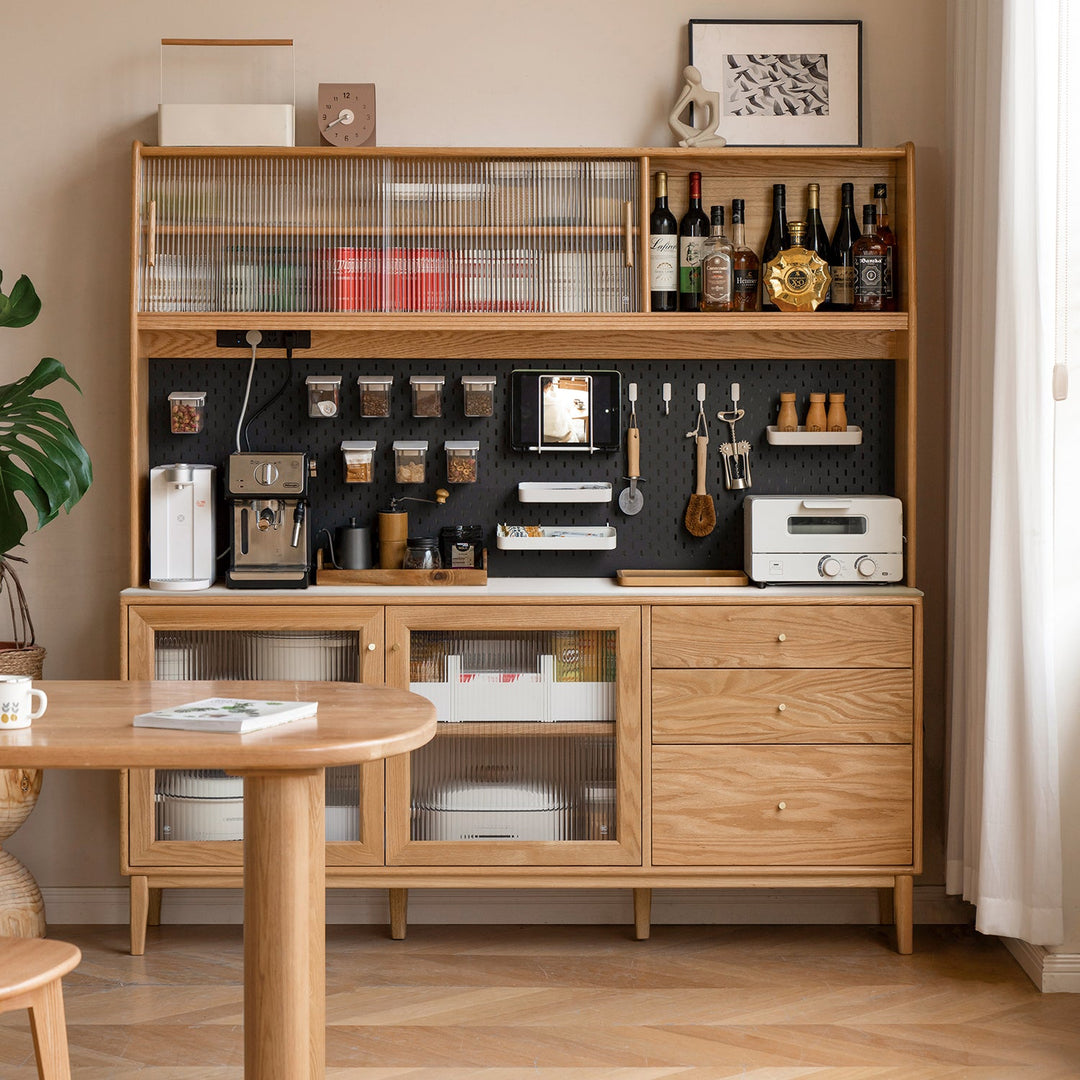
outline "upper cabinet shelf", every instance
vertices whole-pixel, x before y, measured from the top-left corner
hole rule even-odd
[[[807,181],[821,182],[823,215],[830,224],[837,217],[840,181],[856,183],[856,203],[869,200],[872,183],[888,182],[902,253],[910,240],[906,225],[911,149],[724,149],[705,151],[630,149],[522,149],[146,148],[135,144],[134,301],[140,330],[198,329],[209,316],[213,326],[249,325],[253,313],[268,327],[270,313],[282,313],[290,326],[341,332],[477,334],[662,333],[693,340],[704,327],[680,325],[703,318],[739,338],[806,331],[823,349],[830,338],[879,335],[863,353],[841,348],[832,355],[896,356],[904,349],[888,339],[908,330],[907,289],[901,290],[901,313],[885,317],[815,313],[805,326],[775,315],[650,316],[647,265],[652,172],[667,170],[672,210],[679,217],[686,207],[686,173],[703,172],[703,204],[746,201],[748,242],[760,251],[767,231],[773,183],[788,183],[789,218],[801,215]],[[617,317],[614,323],[588,325],[590,316]],[[486,321],[498,315],[517,319],[513,325]],[[438,325],[415,322],[427,314],[439,317]]]

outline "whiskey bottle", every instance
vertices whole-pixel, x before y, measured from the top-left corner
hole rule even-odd
[[[679,309],[683,311],[699,311],[701,299],[701,249],[704,238],[709,235],[710,227],[709,219],[702,210],[701,195],[701,173],[696,171],[689,174],[689,205],[679,224]]]
[[[863,206],[863,234],[852,247],[852,258],[856,276],[854,292],[853,309],[858,312],[881,312],[886,310],[886,279],[888,256],[888,244],[877,235],[876,207],[871,203]]]
[[[854,301],[855,274],[852,259],[852,246],[861,235],[853,210],[853,183],[843,183],[841,187],[841,211],[832,242],[832,259],[831,269],[833,280],[831,296],[833,310],[851,311]]]
[[[875,200],[877,217],[877,234],[887,247],[887,258],[885,280],[886,299],[885,310],[891,311],[896,310],[899,280],[898,273],[898,248],[895,236],[890,226],[887,204],[887,186],[884,182],[873,185],[873,195]]]
[[[732,246],[724,233],[724,207],[713,205],[711,209],[711,235],[703,242],[701,267],[702,283],[702,296],[699,310],[707,312],[726,312],[732,310],[733,279]]]
[[[732,311],[756,311],[759,305],[759,261],[757,255],[745,242],[744,200],[735,198],[732,202],[732,252],[733,286]]]
[[[789,224],[791,244],[766,265],[763,281],[763,295],[767,292],[777,308],[783,311],[812,311],[817,309],[827,294],[831,280],[828,264],[816,253],[805,246],[807,228],[805,222],[794,221]]]
[[[678,227],[674,216],[668,207],[667,182],[667,172],[659,171],[655,177],[655,204],[650,214],[649,259],[650,285],[650,309],[654,312],[674,312],[678,305]]]
[[[773,184],[773,209],[769,232],[762,252],[761,263],[763,276],[768,265],[779,253],[790,245],[790,239],[786,217],[786,186],[782,184]],[[765,288],[763,283],[761,303],[762,310],[776,311],[778,308]]]

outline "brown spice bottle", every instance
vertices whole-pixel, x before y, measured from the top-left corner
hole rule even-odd
[[[796,432],[798,427],[798,420],[795,402],[796,396],[794,392],[781,392],[780,397],[780,404],[777,421],[777,430],[785,432]]]
[[[826,430],[827,424],[825,405],[826,395],[822,393],[810,393],[810,405],[807,412],[805,427],[806,431],[822,432]]]
[[[848,425],[845,404],[845,393],[829,393],[828,398],[829,404],[827,416],[827,431],[832,432],[846,432]]]

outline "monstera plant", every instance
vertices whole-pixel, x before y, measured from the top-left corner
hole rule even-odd
[[[36,530],[51,522],[62,509],[69,510],[88,490],[92,481],[92,465],[62,405],[51,399],[37,396],[37,392],[61,379],[80,389],[57,359],[42,358],[30,373],[10,384],[0,386],[0,594],[6,591],[14,628],[14,643],[0,643],[0,671],[4,670],[5,652],[25,652],[34,648],[34,634],[25,597],[12,563],[26,561],[11,553],[31,528],[17,494],[21,494],[37,514]],[[2,290],[3,275],[0,271],[0,327],[18,328],[34,322],[42,304],[27,276],[20,276],[8,296]],[[0,338],[0,358],[6,353]]]

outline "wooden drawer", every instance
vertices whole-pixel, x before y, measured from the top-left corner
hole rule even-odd
[[[652,677],[652,738],[656,743],[906,743],[912,740],[913,700],[913,675],[911,669],[713,669],[679,670],[655,670]]]
[[[910,667],[913,661],[913,612],[909,606],[866,605],[808,606],[764,605],[656,606],[652,613],[652,667],[661,668],[745,667],[749,668]]]
[[[660,746],[653,749],[652,860],[655,865],[778,866],[908,866],[913,860],[912,751],[908,746],[796,747]]]

